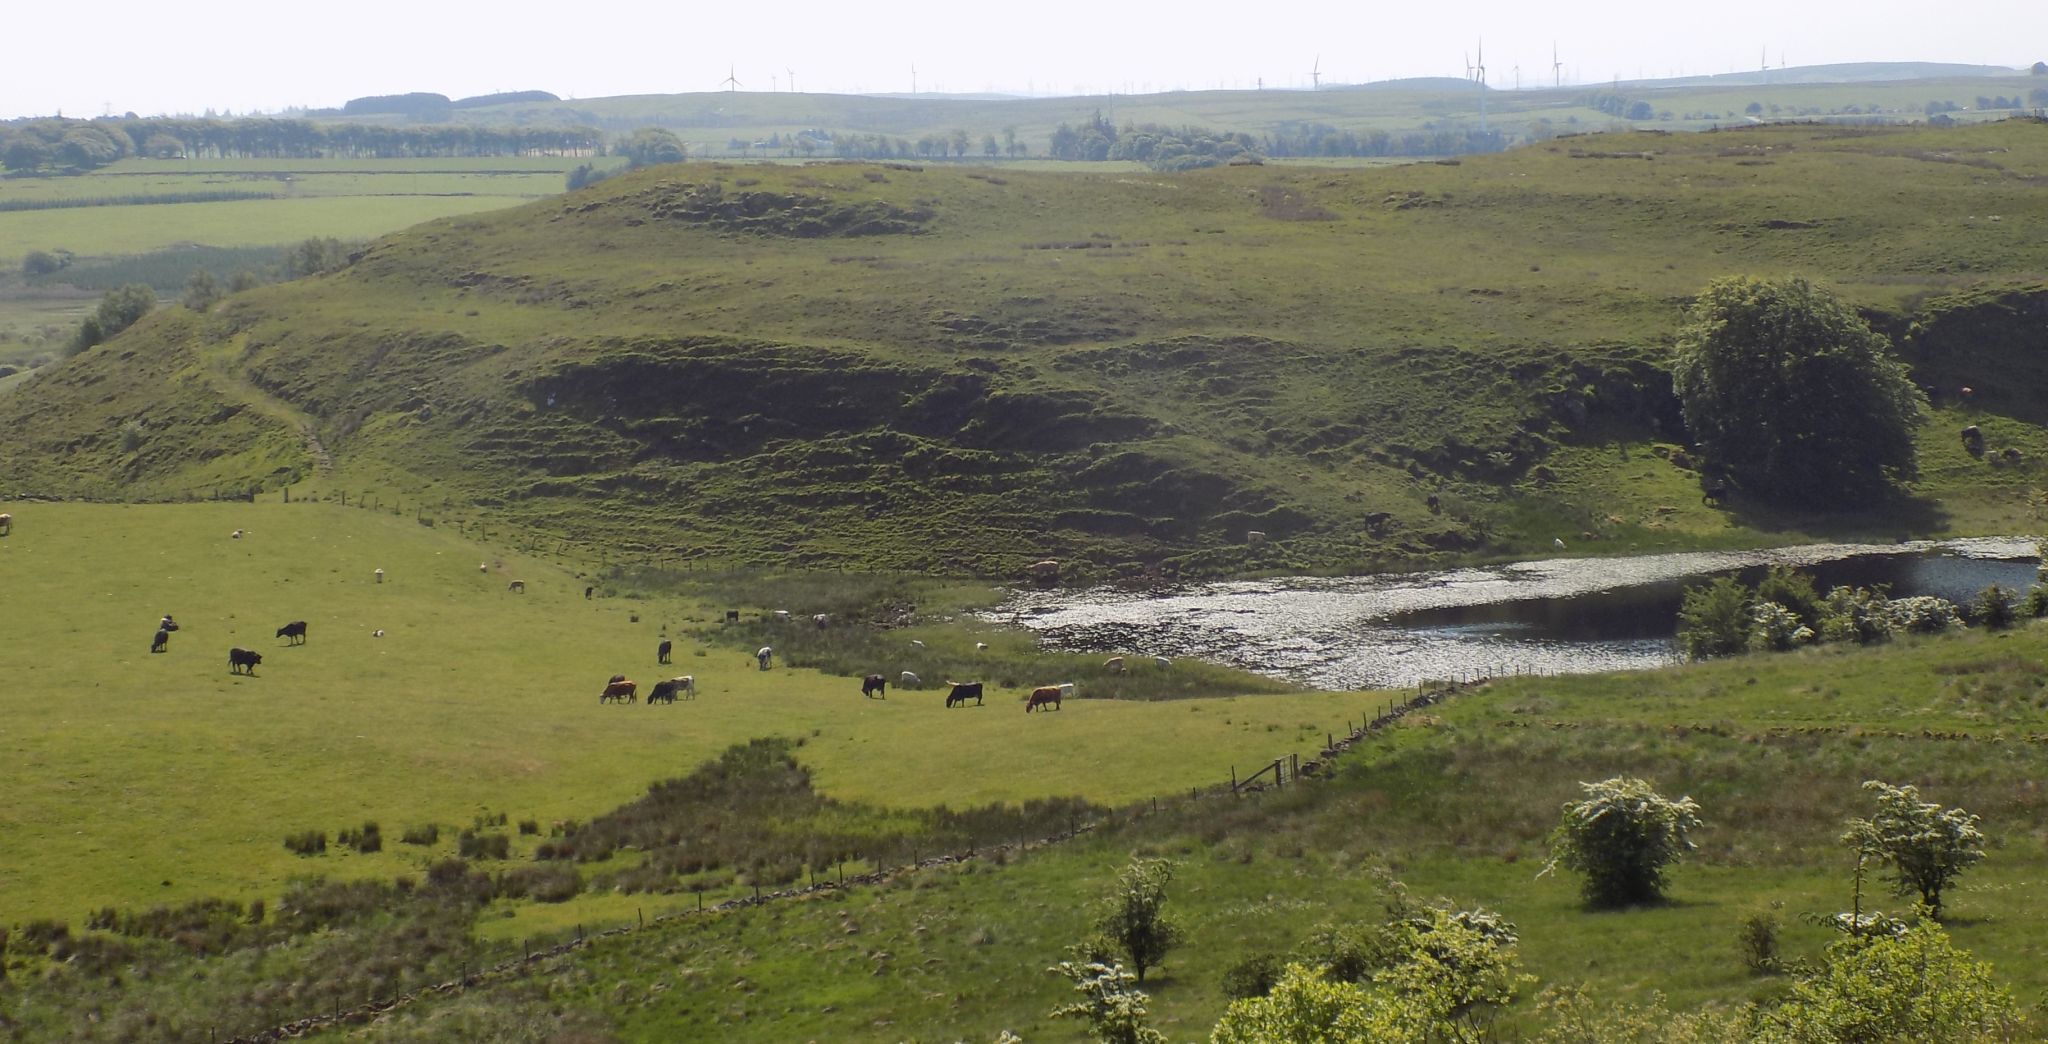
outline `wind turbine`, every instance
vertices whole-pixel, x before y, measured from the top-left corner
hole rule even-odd
[[[1312,80],[1312,90],[1320,90],[1320,84],[1319,67],[1320,59],[1318,55],[1312,68],[1311,76]]]
[[[1562,64],[1558,57],[1556,45],[1554,40],[1553,45],[1553,61],[1554,87],[1561,87],[1561,74]]]
[[[914,95],[918,92],[917,83],[917,72],[914,64],[912,64],[910,69],[912,82],[912,89],[911,93]]]
[[[791,94],[796,92],[793,69],[786,68],[787,80]]]
[[[1479,88],[1479,104],[1480,130],[1482,134],[1486,133],[1486,95],[1487,87],[1486,80],[1487,76],[1483,58],[1483,38],[1478,43],[1477,63],[1475,67],[1477,81]]]
[[[721,81],[721,86],[725,86],[729,93],[736,91],[741,84],[736,78],[736,70],[729,66],[729,76],[723,81]]]

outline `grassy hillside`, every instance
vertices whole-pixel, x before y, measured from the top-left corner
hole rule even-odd
[[[343,273],[240,295],[209,316],[164,313],[0,401],[0,445],[15,489],[167,499],[296,483],[299,497],[373,488],[412,503],[478,503],[497,518],[627,555],[961,569],[1002,576],[1046,555],[1083,560],[1098,574],[1160,563],[1200,571],[1357,567],[1384,559],[1544,546],[1559,533],[1614,549],[1840,532],[1874,535],[2004,528],[2028,517],[2044,439],[2016,404],[2038,400],[2033,373],[1989,355],[1943,364],[1937,376],[1986,390],[1966,406],[1949,397],[1926,431],[1927,476],[1913,499],[1817,519],[1700,505],[1695,476],[1655,446],[1682,441],[1663,358],[1688,296],[1717,274],[1798,272],[1824,279],[1898,335],[1930,345],[1951,337],[1951,318],[2037,309],[2048,250],[2022,219],[2048,166],[2043,124],[2018,122],[1955,130],[1772,128],[1698,136],[1594,136],[1449,164],[1346,172],[1246,167],[1179,175],[1072,176],[950,168],[690,164],[638,172],[555,201],[425,225],[383,240]],[[1960,455],[1951,432],[1976,420],[2029,459],[2002,470]],[[2036,351],[2038,328],[2021,322],[2000,345]],[[336,471],[301,445],[316,433]]]

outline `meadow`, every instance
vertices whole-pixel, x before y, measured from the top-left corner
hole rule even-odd
[[[282,846],[285,834],[379,822],[393,837],[406,825],[464,826],[495,812],[546,823],[587,817],[631,799],[656,780],[683,775],[730,744],[772,735],[804,740],[801,756],[822,795],[884,807],[915,808],[1072,796],[1107,804],[1226,781],[1232,768],[1312,749],[1386,699],[1382,694],[1236,695],[1221,671],[1207,699],[1158,702],[1077,699],[1057,713],[1023,715],[1019,687],[991,687],[985,706],[947,711],[934,688],[863,700],[858,678],[785,667],[755,670],[751,642],[717,641],[723,609],[683,597],[582,597],[589,580],[565,567],[378,510],[274,503],[146,506],[13,503],[14,533],[0,540],[0,576],[12,598],[45,611],[15,616],[0,661],[0,742],[9,856],[0,867],[8,917],[73,917],[92,907],[272,895],[293,876],[385,877],[421,868],[426,852],[298,858]],[[904,638],[869,670],[939,672],[972,666],[974,640],[1008,642],[985,666],[1005,674],[1073,670],[1073,658],[1042,657],[1001,634],[956,627],[919,652]],[[694,674],[701,696],[673,706],[598,706],[596,695],[613,672],[650,684],[671,674]],[[181,622],[166,654],[149,654],[149,635],[165,612]],[[264,654],[252,677],[227,672],[230,645]],[[302,647],[272,636],[285,621],[309,622]],[[673,668],[655,664],[655,645],[665,633],[677,641]],[[1238,677],[1243,692],[1271,690],[1268,681]],[[734,601],[750,618],[770,607]]]

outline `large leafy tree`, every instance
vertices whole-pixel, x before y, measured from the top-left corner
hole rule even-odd
[[[635,131],[619,144],[617,151],[628,158],[629,166],[636,167],[683,162],[687,157],[685,145],[674,133],[660,128],[643,128]]]
[[[1672,380],[1687,424],[1711,460],[1727,469],[1743,488],[1772,501],[1810,507],[1840,507],[1845,500],[1881,493],[1896,476],[1910,472],[1915,462],[1912,434],[1926,401],[1889,350],[1889,342],[1831,294],[1799,278],[1776,280],[1732,276],[1715,281],[1701,293],[1679,338]]]

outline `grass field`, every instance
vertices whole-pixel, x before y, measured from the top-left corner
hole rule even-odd
[[[101,903],[141,904],[203,896],[262,896],[304,872],[386,877],[419,865],[407,852],[305,861],[282,848],[285,833],[378,821],[393,834],[409,823],[464,825],[487,810],[547,822],[588,816],[631,798],[656,779],[682,775],[729,744],[771,734],[805,739],[802,756],[825,795],[903,808],[1073,795],[1110,803],[1227,780],[1230,768],[1312,749],[1384,696],[1303,694],[1153,703],[1079,700],[1055,714],[1022,715],[1017,691],[991,691],[987,706],[946,712],[934,690],[862,700],[857,679],[782,668],[756,671],[747,649],[695,643],[679,631],[690,618],[715,619],[707,607],[679,599],[582,598],[583,581],[556,565],[484,548],[406,517],[323,505],[94,506],[16,503],[14,533],[0,541],[0,579],[13,599],[49,610],[15,617],[1,655],[0,785],[9,795],[0,825],[14,839],[0,873],[8,917],[70,916]],[[612,672],[649,684],[671,673],[697,676],[702,697],[673,707],[598,706],[595,695]],[[147,651],[157,617],[169,611],[183,626],[162,656]],[[230,675],[225,660],[230,645],[263,652],[252,677]],[[664,629],[680,638],[673,668],[656,666],[653,649]],[[295,618],[310,623],[306,645],[290,647],[272,631]],[[872,670],[929,669],[904,639],[900,658]],[[526,580],[524,597],[507,593],[509,578]]]

